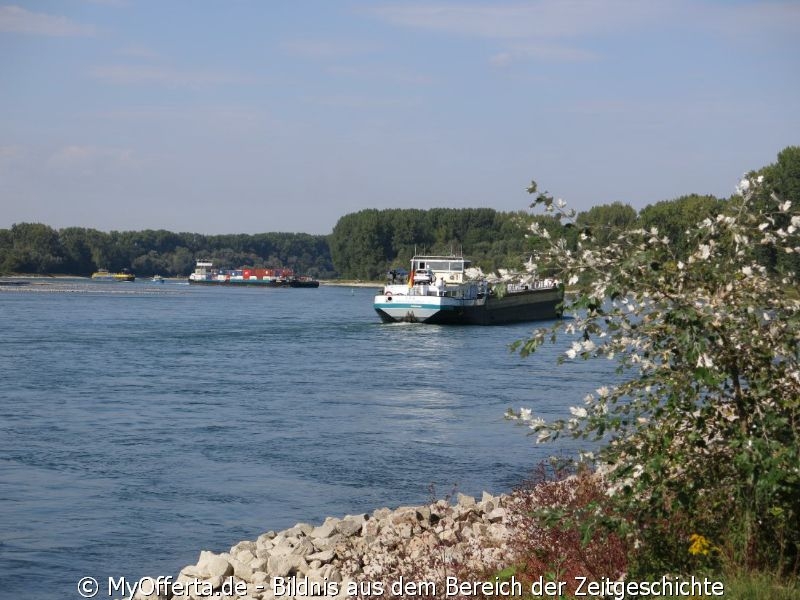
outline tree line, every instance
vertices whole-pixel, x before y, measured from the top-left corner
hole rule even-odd
[[[101,267],[114,271],[126,268],[142,275],[186,276],[191,272],[197,259],[209,259],[219,266],[291,267],[297,272],[323,278],[378,280],[394,267],[407,267],[414,252],[438,253],[461,252],[485,271],[495,271],[499,268],[521,268],[525,261],[543,245],[544,240],[530,234],[531,225],[537,222],[541,229],[575,247],[581,235],[591,231],[592,244],[605,245],[622,231],[633,228],[658,228],[660,236],[668,236],[678,256],[688,251],[689,228],[706,218],[716,218],[736,196],[723,199],[708,195],[691,194],[649,205],[638,212],[628,204],[617,202],[597,206],[578,214],[574,223],[563,223],[552,215],[535,215],[526,211],[500,212],[490,208],[446,209],[368,209],[341,216],[330,235],[282,233],[206,235],[155,230],[110,232],[74,227],[57,230],[40,223],[21,223],[0,231],[0,273],[88,275]],[[783,197],[800,203],[800,146],[791,146],[779,152],[777,162],[754,172]],[[780,254],[767,244],[758,249],[759,260],[770,270],[800,273],[799,254]],[[755,198],[755,202],[767,203],[769,198]]]
[[[678,259],[687,258],[693,226],[707,218],[716,219],[738,195],[723,199],[710,195],[691,194],[649,205],[638,212],[628,204],[617,202],[596,206],[579,214],[573,223],[563,223],[551,214],[532,214],[525,212],[503,213],[488,209],[377,210],[369,209],[346,215],[339,220],[330,237],[331,256],[337,271],[346,278],[377,279],[394,266],[406,267],[415,250],[436,253],[460,250],[486,272],[500,268],[520,268],[528,258],[547,245],[547,240],[529,233],[534,222],[553,239],[563,239],[573,251],[582,235],[601,248],[625,231],[638,228],[657,229],[660,236],[668,237]],[[752,173],[763,178],[765,184],[754,200],[756,209],[770,201],[764,190],[771,189],[783,197],[800,203],[800,147],[792,146],[779,152],[777,162]],[[800,255],[776,252],[774,245],[765,244],[757,249],[760,262],[772,272],[782,271],[800,274]],[[545,272],[549,265],[539,265]]]
[[[335,277],[326,236],[297,233],[268,233],[258,234],[204,235],[193,233],[175,233],[163,230],[123,231],[102,232],[94,229],[71,227],[58,230],[40,223],[19,223],[8,229],[0,229],[0,273],[12,273],[87,276],[99,269],[118,271],[126,269],[141,275],[186,276],[193,271],[197,259],[208,259],[221,267],[235,267],[245,265],[268,268],[289,267],[300,273],[322,278]]]

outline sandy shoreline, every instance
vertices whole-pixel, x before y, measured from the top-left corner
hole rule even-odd
[[[46,284],[68,283],[72,281],[83,282],[93,282],[90,277],[66,275],[22,275],[17,274],[11,275],[0,276],[0,287],[6,286],[23,287],[27,284],[36,285],[48,285]],[[371,288],[380,289],[384,286],[383,282],[375,281],[347,280],[320,280],[320,285],[325,286]],[[187,283],[187,278],[169,278],[165,277],[163,281],[174,283]],[[137,278],[137,282],[151,282],[149,277]],[[127,282],[110,282],[113,283],[129,283]]]

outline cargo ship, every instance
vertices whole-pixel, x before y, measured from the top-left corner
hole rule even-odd
[[[98,281],[109,281],[132,282],[135,280],[135,275],[126,269],[124,269],[120,272],[110,272],[104,269],[100,269],[92,274],[91,279]]]
[[[416,255],[412,259],[407,283],[390,283],[374,298],[373,307],[383,322],[414,322],[432,324],[498,325],[510,323],[554,319],[560,317],[564,294],[564,286],[554,279],[527,278],[523,281],[510,281],[503,283],[491,283],[484,277],[470,278],[467,274],[468,260],[460,256],[451,255],[447,256]]]
[[[196,262],[196,269],[188,278],[189,284],[264,287],[318,288],[320,282],[310,277],[296,275],[292,269],[284,268],[269,269],[265,268],[243,267],[239,269],[215,269],[211,261],[203,260]]]

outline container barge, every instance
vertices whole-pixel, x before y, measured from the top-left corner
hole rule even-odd
[[[188,278],[188,284],[234,286],[269,287],[314,288],[319,287],[319,281],[307,276],[296,275],[292,269],[284,268],[269,269],[265,268],[243,267],[239,269],[215,269],[211,261],[201,260],[196,263],[196,269]]]

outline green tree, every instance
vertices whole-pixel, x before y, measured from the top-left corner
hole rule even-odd
[[[57,231],[46,225],[38,223],[20,223],[12,225],[10,232],[10,243],[8,249],[4,252],[2,270],[7,272],[41,274],[50,274],[59,272],[63,261],[63,252]]]
[[[591,232],[592,237],[600,246],[609,242],[621,232],[633,226],[637,219],[637,212],[630,205],[619,202],[596,206],[587,211],[577,214],[576,225]]]
[[[753,191],[753,205],[758,209],[763,209],[769,206],[773,201],[772,195],[790,200],[796,203],[800,201],[800,147],[790,146],[779,153],[777,162],[750,174],[752,179],[763,178],[763,184]],[[782,252],[772,241],[760,245],[757,251],[759,262],[774,272],[791,273],[796,277],[800,276],[800,253]],[[784,230],[787,237],[782,243],[791,247],[800,247],[800,232],[790,224],[788,215],[775,215],[775,225]]]
[[[93,261],[91,245],[91,233],[86,228],[71,227],[62,229],[58,232],[60,243],[64,253],[62,268],[62,272],[69,274],[87,276],[91,274],[95,269],[95,265]]]
[[[690,236],[695,225],[708,217],[715,217],[725,207],[725,202],[718,199],[713,196],[690,194],[671,200],[662,201],[648,206],[642,209],[639,214],[639,227],[648,230],[654,228],[658,229],[659,233],[667,236],[679,256],[685,257],[691,247]]]
[[[187,248],[179,246],[169,255],[170,265],[167,273],[174,276],[185,276],[191,273],[195,265],[195,259],[191,251]]]
[[[364,279],[376,279],[383,276],[385,263],[391,254],[391,235],[387,236],[383,226],[383,220],[378,210],[372,209],[348,215],[339,219],[331,237],[331,254],[337,269],[346,277]]]
[[[382,277],[392,266],[406,266],[414,253],[440,254],[461,253],[470,258],[474,265],[486,270],[521,266],[526,259],[529,251],[525,237],[532,216],[522,213],[501,213],[491,209],[460,209],[438,208],[424,211],[415,209],[366,210],[340,217],[329,240],[334,267],[342,276],[350,278],[373,279]]]

